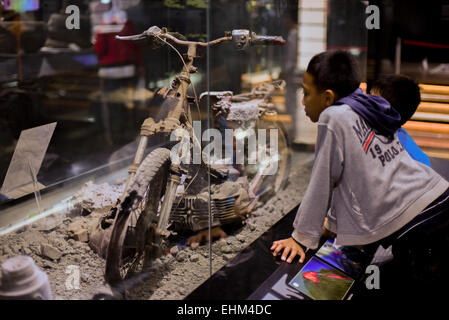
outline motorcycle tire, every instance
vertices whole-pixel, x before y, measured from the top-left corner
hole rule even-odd
[[[115,208],[116,215],[110,241],[107,249],[105,275],[106,283],[113,284],[123,280],[133,273],[137,265],[142,265],[142,261],[158,254],[158,245],[161,240],[154,231],[157,224],[158,214],[160,203],[165,193],[169,172],[171,162],[170,157],[170,150],[163,148],[157,148],[147,155],[140,165],[123,201]]]

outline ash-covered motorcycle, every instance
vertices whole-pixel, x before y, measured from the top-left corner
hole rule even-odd
[[[167,251],[166,240],[174,230],[186,228],[194,231],[235,221],[242,220],[264,194],[280,190],[286,182],[289,154],[285,137],[271,117],[275,116],[270,99],[274,91],[283,86],[282,82],[260,85],[247,94],[233,95],[230,91],[204,93],[198,98],[193,87],[194,97],[187,96],[191,82],[190,75],[198,71],[193,64],[197,57],[197,49],[209,47],[225,42],[233,42],[239,51],[255,45],[284,45],[285,41],[279,36],[259,36],[247,30],[235,30],[225,33],[224,37],[207,42],[186,41],[181,35],[153,26],[141,34],[117,38],[126,41],[146,41],[154,48],[167,45],[177,52],[183,63],[183,70],[172,80],[171,87],[158,90],[155,94],[162,99],[163,116],[156,119],[148,117],[141,126],[140,140],[122,197],[108,215],[101,220],[101,229],[111,231],[101,242],[106,252],[105,280],[112,284],[148,267],[153,260]],[[189,144],[201,150],[201,143],[195,135],[190,106],[206,96],[214,100],[212,108],[214,118],[223,120],[237,132],[232,139],[234,147],[260,129],[277,131],[276,139],[256,150],[257,154],[270,152],[263,162],[246,161],[253,156],[246,145],[243,163],[238,164],[232,159],[226,163],[205,163],[202,156],[198,165],[173,160],[182,158],[183,148],[156,148],[143,159],[150,136],[158,134],[170,136],[177,130],[188,132]],[[187,52],[182,56],[174,45],[187,47]],[[203,181],[209,187],[198,190]],[[275,171],[268,175],[267,170],[273,170],[273,164]]]

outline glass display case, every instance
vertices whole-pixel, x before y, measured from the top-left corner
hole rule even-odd
[[[134,299],[183,299],[284,216],[299,204],[307,186],[313,159],[314,128],[302,114],[301,77],[311,57],[327,48],[347,48],[359,57],[364,74],[366,69],[366,29],[355,30],[350,44],[339,27],[343,18],[349,22],[365,18],[365,12],[359,0],[350,14],[338,1],[161,0],[157,1],[129,0],[74,1],[32,0],[3,3],[0,15],[0,176],[3,182],[0,192],[0,262],[14,255],[27,254],[48,274],[54,296],[59,299],[89,299],[107,294]],[[74,283],[65,281],[72,269],[82,275]]]

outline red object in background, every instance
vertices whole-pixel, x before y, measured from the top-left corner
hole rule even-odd
[[[119,32],[97,33],[94,49],[99,59],[99,64],[103,66],[129,64],[142,65],[142,53],[139,45],[131,41],[124,41],[116,39],[116,35],[125,36],[132,35],[136,33],[132,22],[128,20],[125,23],[123,29]]]

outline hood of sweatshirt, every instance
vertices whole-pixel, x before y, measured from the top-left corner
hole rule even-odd
[[[383,135],[388,136],[392,136],[401,126],[401,118],[399,113],[395,109],[390,106],[389,102],[382,97],[366,94],[359,88],[351,94],[335,102],[334,105],[340,105],[347,104],[369,124],[374,130]]]

